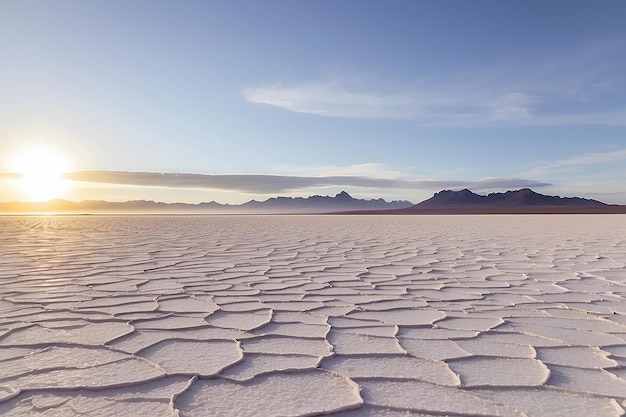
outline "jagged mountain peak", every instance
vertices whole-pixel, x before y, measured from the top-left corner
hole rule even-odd
[[[340,193],[336,194],[334,198],[337,199],[353,199],[350,194],[345,191],[341,191]]]

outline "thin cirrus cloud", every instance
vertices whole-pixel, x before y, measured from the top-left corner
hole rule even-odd
[[[552,184],[543,182],[517,178],[492,178],[468,181],[462,180],[400,179],[374,178],[363,176],[300,176],[278,175],[234,174],[158,173],[154,172],[106,171],[93,171],[79,171],[65,174],[65,178],[73,181],[125,185],[176,188],[216,189],[259,194],[268,194],[293,191],[322,186],[347,186],[367,188],[384,188],[407,189],[438,190],[445,188],[471,188],[475,190],[486,190],[506,188],[539,187],[544,187]]]
[[[313,114],[319,116],[370,119],[405,119],[414,120],[423,125],[452,125],[465,126],[487,124],[495,124],[514,121],[523,122],[530,118],[530,104],[535,100],[530,95],[518,92],[488,93],[484,92],[478,93],[455,91],[457,92],[420,90],[395,94],[352,92],[328,84],[316,83],[310,83],[292,87],[274,86],[249,89],[244,92],[248,102],[279,107],[292,112]]]
[[[540,175],[550,171],[566,168],[585,167],[583,166],[598,164],[606,164],[618,161],[626,161],[626,149],[619,149],[601,153],[590,153],[556,161],[550,164],[537,167],[530,172],[531,175]]]
[[[291,87],[273,86],[247,89],[244,94],[249,102],[279,107],[294,112],[311,114],[328,117],[367,118],[382,118],[409,119],[417,116],[419,112],[411,97],[400,94],[379,94],[347,91],[319,83],[310,83]]]
[[[311,114],[325,117],[371,119],[397,119],[414,120],[418,125],[437,127],[487,127],[507,126],[610,125],[626,125],[626,108],[569,112],[561,112],[542,108],[545,94],[514,91],[484,91],[476,92],[464,91],[460,88],[454,93],[447,91],[426,90],[392,94],[355,92],[320,83],[310,83],[292,87],[272,86],[247,89],[244,94],[248,102],[273,106],[293,112]]]
[[[548,50],[459,72],[428,74],[417,73],[404,84],[390,85],[388,79],[371,80],[366,87],[354,87],[354,77],[334,80],[314,80],[298,84],[273,84],[245,89],[244,95],[247,102],[272,106],[289,111],[327,117],[370,119],[408,119],[421,126],[444,127],[556,126],[569,125],[626,125],[626,108],[621,97],[626,86],[626,78],[613,57],[626,52],[626,39],[608,39],[559,50]]]

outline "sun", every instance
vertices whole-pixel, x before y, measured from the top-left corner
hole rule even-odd
[[[22,195],[27,201],[42,202],[62,197],[69,189],[69,182],[63,178],[63,174],[69,171],[72,166],[71,158],[60,149],[41,145],[32,145],[17,150],[7,157],[7,164],[10,170],[20,176],[16,183]]]

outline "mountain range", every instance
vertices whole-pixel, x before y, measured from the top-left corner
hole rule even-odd
[[[626,205],[610,205],[599,201],[577,197],[564,197],[544,195],[527,188],[518,190],[480,195],[466,189],[460,191],[444,190],[436,193],[430,198],[417,204],[406,201],[392,201],[388,202],[383,199],[355,199],[344,190],[333,197],[316,195],[308,197],[276,197],[261,201],[252,200],[239,205],[221,204],[213,201],[195,204],[181,203],[167,203],[141,200],[122,202],[92,201],[74,202],[63,200],[56,200],[40,203],[25,202],[0,203],[0,213],[57,213],[80,214],[124,213],[135,214],[186,214],[310,214],[331,213],[354,214],[495,214],[572,213],[626,213]]]
[[[352,198],[347,192],[343,191],[333,197],[316,195],[308,197],[275,197],[262,201],[251,200],[245,203],[238,205],[221,204],[214,201],[195,204],[183,203],[168,203],[140,200],[121,202],[93,201],[74,202],[63,200],[54,200],[47,202],[22,202],[0,203],[0,213],[42,213],[46,212],[61,213],[178,213],[205,214],[273,214],[322,213],[348,211],[370,211],[409,208],[414,204],[409,201],[392,201],[388,202],[381,198],[368,200]]]

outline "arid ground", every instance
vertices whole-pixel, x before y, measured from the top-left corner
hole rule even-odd
[[[626,408],[626,217],[622,215],[487,215],[479,216],[308,216],[0,217],[0,413],[4,416],[296,416],[330,414],[341,416],[620,416]]]

